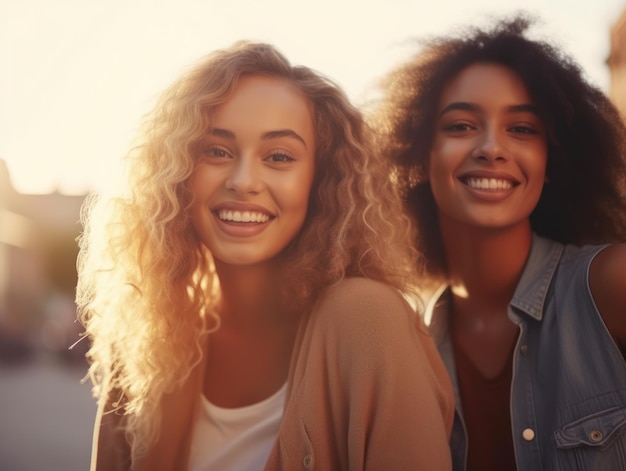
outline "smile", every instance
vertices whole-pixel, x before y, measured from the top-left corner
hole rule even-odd
[[[472,188],[483,190],[508,190],[512,188],[518,184],[510,180],[498,178],[470,177],[468,177],[462,180],[466,185]]]
[[[240,211],[232,210],[220,209],[217,213],[218,218],[223,221],[241,223],[262,223],[266,222],[270,219],[270,215],[261,212],[255,211]]]

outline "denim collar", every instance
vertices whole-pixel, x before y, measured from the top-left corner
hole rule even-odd
[[[513,297],[510,303],[510,307],[541,322],[543,316],[545,300],[551,283],[562,256],[564,246],[557,242],[533,234],[533,238],[530,253]]]
[[[530,252],[510,305],[518,314],[525,314],[541,322],[543,315],[543,308],[549,287],[562,255],[564,248],[562,244],[540,236],[533,234]],[[435,292],[427,305],[425,319],[431,333],[437,345],[444,343],[447,339],[450,312],[447,307],[449,302],[450,292],[447,285],[443,284]]]

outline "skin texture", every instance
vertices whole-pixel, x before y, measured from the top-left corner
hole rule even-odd
[[[544,126],[534,111],[534,105],[522,81],[509,69],[498,64],[478,63],[465,69],[445,87],[438,110],[438,118],[430,162],[430,183],[442,218],[471,225],[496,228],[516,225],[526,220],[538,201],[544,184],[547,148]]]
[[[454,319],[451,329],[459,345],[486,377],[493,377],[500,371],[516,337],[517,329],[506,317],[506,308],[516,286],[530,248],[531,228],[528,217],[536,205],[545,181],[545,168],[547,157],[545,130],[538,116],[532,110],[532,101],[521,79],[508,68],[496,64],[476,63],[466,68],[447,85],[442,95],[430,162],[429,176],[438,211],[453,295]],[[626,344],[626,319],[624,315],[626,298],[626,245],[616,244],[601,252],[592,263],[590,274],[590,287],[598,308],[614,338],[623,351]],[[467,182],[472,177],[500,176],[513,182],[512,188],[489,190],[470,188]]]
[[[203,143],[201,159],[191,179],[191,189],[194,196],[192,223],[201,240],[213,255],[222,291],[220,311],[222,321],[220,329],[211,336],[204,387],[204,393],[211,402],[221,407],[240,407],[259,402],[277,391],[285,383],[298,316],[279,303],[281,282],[284,272],[280,254],[298,234],[305,220],[314,171],[315,137],[309,101],[284,79],[255,75],[240,79],[228,101],[216,109],[212,127]],[[248,218],[247,211],[256,216],[254,222],[242,222],[233,219]]]
[[[593,261],[590,268],[589,279],[591,291],[597,306],[608,328],[623,353],[626,357],[626,244],[615,244],[600,252]]]
[[[227,264],[250,265],[270,259],[284,249],[296,236],[306,217],[309,193],[313,179],[315,143],[313,126],[308,100],[285,80],[260,76],[242,78],[235,88],[232,97],[215,110],[213,128],[204,141],[201,161],[191,178],[191,188],[194,198],[192,223],[200,238],[217,260]],[[233,220],[247,217],[246,212],[251,213],[254,221],[245,222]]]
[[[534,105],[521,79],[508,68],[492,63],[476,63],[462,70],[444,89],[438,110],[438,117],[430,160],[429,176],[439,215],[439,221],[449,269],[455,315],[452,324],[452,331],[459,345],[485,377],[494,377],[501,370],[517,334],[517,327],[508,320],[506,311],[528,254],[532,233],[529,216],[539,199],[545,180],[547,148],[544,126],[534,110]]]

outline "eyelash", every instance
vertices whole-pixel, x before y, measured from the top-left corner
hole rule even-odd
[[[537,130],[531,127],[522,125],[517,125],[519,126],[514,126],[510,128],[510,130],[521,134],[538,134]]]
[[[447,125],[443,127],[443,130],[447,132],[463,132],[470,131],[476,128],[472,125],[465,123],[452,123],[454,124]],[[534,135],[538,134],[538,131],[532,127],[523,125],[511,126],[513,127],[508,128],[508,131],[513,132],[517,134],[525,134]]]
[[[468,131],[474,129],[474,127],[469,124],[465,123],[452,123],[454,124],[447,125],[443,127],[444,132],[445,131],[452,132],[463,132]]]
[[[292,162],[296,160],[290,153],[283,151],[275,151],[268,155],[264,160],[268,160],[273,163],[285,163]],[[280,160],[273,160],[274,157],[279,157],[282,159]]]
[[[262,159],[271,163],[286,163],[293,162],[296,160],[292,154],[288,152],[284,151],[273,151],[266,157]],[[207,148],[204,152],[208,157],[213,158],[223,159],[232,157],[231,153],[224,149],[220,147],[214,146]],[[277,161],[274,159],[278,157]]]
[[[227,158],[231,156],[229,152],[224,149],[220,147],[213,146],[208,148],[203,152],[209,157],[220,158]],[[216,153],[220,153],[224,155],[216,155]]]

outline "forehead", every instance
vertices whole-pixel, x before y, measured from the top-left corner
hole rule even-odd
[[[264,121],[269,125],[275,120],[299,122],[297,121],[311,122],[311,109],[310,102],[303,92],[287,79],[262,75],[254,75],[241,77],[234,87],[228,99],[214,110],[214,118],[219,121],[243,121],[247,115],[265,115]]]
[[[510,68],[500,64],[487,62],[478,62],[463,69],[447,83],[443,89],[439,105],[441,109],[451,102],[467,102],[479,104],[494,104],[501,103],[506,106],[520,104],[531,104],[532,100],[527,87],[519,75]]]

